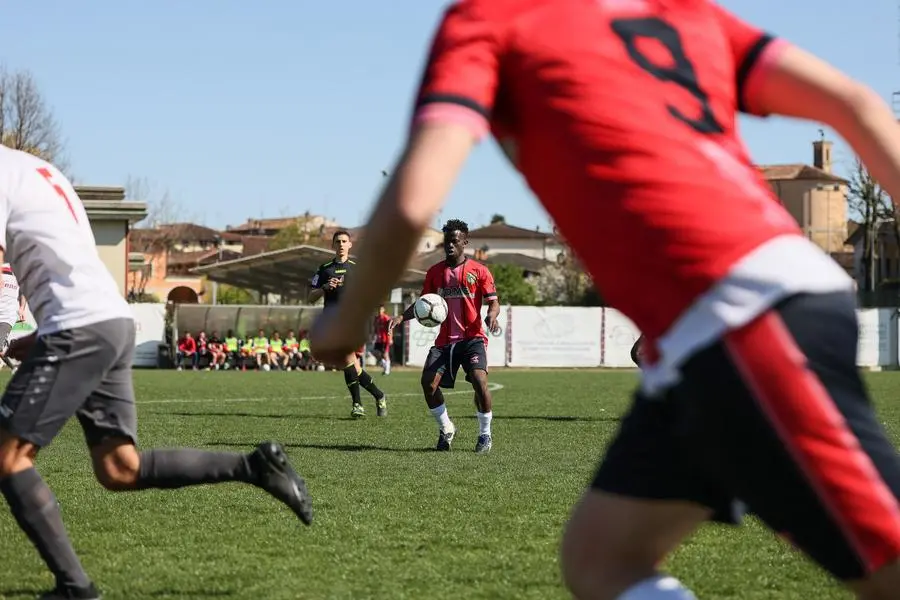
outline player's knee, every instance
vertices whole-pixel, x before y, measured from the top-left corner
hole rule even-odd
[[[624,538],[622,525],[614,522],[616,515],[598,512],[599,505],[586,496],[576,507],[566,527],[561,548],[561,565],[564,582],[575,598],[590,598],[594,600],[614,599],[630,587],[653,574],[660,559],[659,554],[641,542]]]
[[[4,433],[0,437],[0,479],[33,467],[38,448],[34,445],[20,438],[8,435]]]
[[[900,561],[896,561],[883,567],[868,577],[864,580],[850,583],[848,587],[851,589],[860,600],[885,600],[896,598],[897,594],[897,589],[900,588]]]
[[[140,457],[136,449],[130,440],[114,439],[110,438],[93,447],[91,451],[93,465],[95,476],[100,484],[106,489],[112,491],[122,491],[134,489],[138,481],[140,464]]]
[[[429,395],[433,395],[438,388],[439,384],[439,380],[434,373],[423,373],[422,377],[420,382],[422,387],[423,392]]]

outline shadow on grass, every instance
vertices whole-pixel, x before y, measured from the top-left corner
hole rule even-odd
[[[0,588],[0,597],[5,598],[15,598],[19,597],[26,598],[35,598],[39,594],[47,591],[46,588],[41,589],[37,588]]]
[[[283,443],[282,445],[287,448],[330,450],[344,452],[368,452],[375,451],[405,453],[426,453],[435,452],[434,448],[400,448],[374,445],[370,444],[327,444],[305,443]],[[219,442],[213,441],[205,445],[212,447],[234,447],[243,448],[256,446],[258,443],[236,442]]]
[[[163,589],[148,593],[148,595],[153,597],[170,598],[188,598],[192,597],[201,598],[226,597],[232,597],[236,595],[236,592],[229,590],[218,591],[200,590],[185,590]]]
[[[166,411],[159,414],[186,417],[238,417],[245,418],[278,419],[313,420],[342,421],[356,420],[354,418],[347,416],[313,415],[299,414],[269,414],[242,412],[192,412]]]
[[[346,416],[313,415],[295,414],[266,414],[243,412],[176,412],[164,412],[163,414],[182,417],[232,417],[270,419],[318,420],[329,421],[350,421],[356,419]],[[543,421],[550,422],[621,422],[621,416],[598,416],[594,417],[574,416],[528,415],[500,415],[494,416],[494,420],[504,421],[509,420]],[[471,415],[456,417],[460,418],[474,420],[477,416]]]
[[[498,415],[493,417],[494,421],[519,420],[528,420],[552,422],[617,422],[621,421],[621,417],[617,416],[603,416],[593,417],[571,416],[530,415]],[[472,415],[470,416],[464,416],[465,419],[476,420],[476,416]]]

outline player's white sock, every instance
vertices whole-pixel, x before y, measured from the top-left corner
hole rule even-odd
[[[665,575],[659,575],[645,580],[630,588],[620,595],[617,600],[697,600],[696,596],[682,585],[678,580],[673,577]]]
[[[452,422],[450,420],[445,404],[442,404],[435,408],[431,408],[430,411],[436,420],[441,431],[450,431],[454,429]]]
[[[490,435],[491,433],[492,411],[485,413],[477,412],[477,416],[480,428],[479,435]]]
[[[385,358],[384,361],[384,366],[385,374],[389,374],[391,369],[391,362],[389,358]]]

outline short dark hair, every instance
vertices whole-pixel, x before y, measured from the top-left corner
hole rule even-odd
[[[351,238],[349,231],[341,229],[342,230],[339,230],[335,231],[332,237],[332,244],[336,241],[338,237],[344,235],[348,237],[349,238]]]
[[[455,231],[459,231],[467,236],[469,232],[469,228],[467,224],[463,221],[458,219],[451,219],[446,222],[442,229],[445,234]]]

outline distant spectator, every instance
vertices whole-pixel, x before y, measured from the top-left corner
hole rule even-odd
[[[190,360],[192,368],[196,370],[198,366],[197,344],[190,332],[186,332],[178,344],[176,354],[176,362],[178,370],[182,370],[186,360]]]

